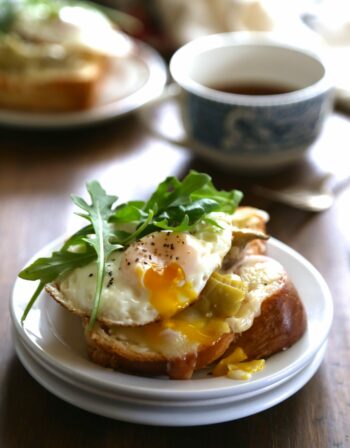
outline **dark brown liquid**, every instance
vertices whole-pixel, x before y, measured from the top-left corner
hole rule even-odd
[[[247,95],[271,95],[282,94],[290,92],[297,90],[297,89],[290,86],[255,82],[250,83],[240,82],[236,82],[238,83],[227,84],[215,86],[211,86],[212,89],[228,93]]]

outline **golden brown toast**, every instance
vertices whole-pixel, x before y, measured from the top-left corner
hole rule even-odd
[[[167,375],[173,379],[187,379],[191,378],[194,371],[205,367],[213,362],[220,357],[226,352],[234,338],[234,333],[229,333],[225,334],[211,345],[201,347],[198,352],[191,352],[182,357],[168,358],[161,354],[154,352],[138,352],[133,345],[125,342],[116,340],[108,334],[108,328],[100,325],[96,324],[92,332],[85,332],[88,349],[88,353],[91,360],[97,364],[117,370],[121,370],[148,375]]]
[[[282,288],[262,302],[260,315],[254,319],[252,327],[248,330],[240,334],[236,334],[234,342],[230,348],[232,351],[237,347],[242,348],[249,360],[266,358],[274,354],[290,347],[299,340],[306,330],[307,322],[306,315],[304,307],[294,286],[288,278]]]
[[[20,73],[7,73],[0,70],[0,107],[5,109],[38,112],[65,112],[81,110],[91,107],[95,102],[100,83],[103,77],[105,65],[99,58],[94,61],[87,61],[78,68],[74,68],[66,70],[58,70],[47,73],[39,73],[34,76],[26,76]]]
[[[91,333],[86,331],[89,355],[92,360],[101,365],[115,369],[125,369],[143,374],[165,374],[174,379],[186,379],[191,377],[194,371],[207,366],[222,357],[229,346],[229,351],[240,346],[246,353],[249,359],[254,359],[266,357],[290,347],[303,335],[306,329],[306,317],[303,305],[295,288],[284,272],[280,271],[271,281],[266,288],[266,294],[257,310],[246,302],[232,320],[231,332],[223,335],[211,344],[201,344],[197,350],[191,351],[178,357],[165,356],[144,347],[140,347],[116,336],[111,329],[97,324]],[[257,284],[250,291],[248,284],[247,302],[256,300],[260,295],[267,279],[260,272],[257,276]],[[258,263],[277,263],[265,257],[258,257]],[[246,323],[251,318],[253,324],[244,332]],[[255,260],[255,256],[246,257]],[[244,331],[235,331],[240,329]]]
[[[242,207],[237,210],[233,240],[232,249],[223,262],[222,274],[239,275],[245,286],[244,298],[234,314],[217,319],[224,330],[219,330],[213,338],[196,339],[198,330],[206,332],[207,327],[197,328],[194,320],[194,327],[184,329],[176,324],[183,322],[181,312],[175,316],[175,326],[168,327],[166,321],[156,322],[136,327],[112,325],[108,322],[97,321],[92,331],[87,331],[88,315],[73,307],[68,303],[54,284],[48,285],[47,290],[59,303],[83,318],[89,357],[94,362],[105,367],[147,375],[166,375],[173,379],[187,379],[192,377],[194,371],[207,367],[238,346],[245,351],[250,359],[265,357],[289,347],[301,337],[306,328],[306,318],[304,309],[297,292],[281,265],[265,256],[266,247],[264,237],[260,232],[264,232],[268,215],[249,207]],[[202,292],[198,300],[185,310],[184,314],[201,308],[206,292]],[[199,311],[199,321],[205,321],[208,326],[212,318],[208,318],[206,312]],[[174,333],[167,334],[168,328],[172,328]],[[261,237],[254,240],[254,232]],[[173,317],[168,321],[174,325]]]

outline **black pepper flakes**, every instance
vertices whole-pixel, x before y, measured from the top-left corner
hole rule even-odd
[[[107,288],[108,288],[113,285],[114,281],[114,279],[112,276],[109,280],[108,285],[107,283]]]

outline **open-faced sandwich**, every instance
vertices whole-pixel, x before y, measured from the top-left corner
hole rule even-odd
[[[88,183],[91,205],[77,197],[72,197],[90,223],[68,239],[60,250],[49,257],[39,259],[20,273],[21,278],[40,281],[39,285],[23,316],[23,321],[44,286],[52,298],[69,310],[82,318],[90,359],[103,366],[145,374],[159,375],[164,374],[174,379],[190,379],[195,370],[214,365],[213,375],[227,375],[237,378],[244,378],[263,367],[263,359],[292,345],[302,336],[306,328],[305,312],[297,292],[284,269],[279,263],[266,255],[266,243],[265,225],[268,219],[266,212],[249,207],[238,207],[242,194],[237,191],[218,191],[213,185],[209,176],[191,171],[182,182],[172,176],[161,183],[147,202],[133,201],[113,207],[117,197],[107,195],[97,182]]]
[[[86,109],[95,103],[98,90],[108,68],[109,62],[130,53],[132,47],[130,39],[116,29],[107,16],[87,2],[63,0],[1,0],[0,17],[0,108],[14,110],[44,112],[64,112]]]

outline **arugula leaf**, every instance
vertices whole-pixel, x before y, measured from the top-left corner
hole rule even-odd
[[[51,256],[47,258],[39,258],[31,265],[20,272],[19,277],[26,280],[33,280],[31,281],[39,280],[45,284],[54,280],[75,268],[87,264],[97,256],[92,249],[89,249],[82,253],[77,253],[66,251],[61,251],[53,252]]]
[[[92,201],[91,205],[87,204],[85,200],[74,195],[72,197],[73,202],[79,207],[87,213],[79,214],[90,221],[95,233],[94,237],[85,239],[85,241],[95,249],[97,256],[97,276],[93,307],[89,321],[88,330],[92,329],[97,317],[106,270],[106,263],[108,258],[113,251],[124,247],[120,244],[111,242],[114,237],[108,222],[114,212],[112,208],[118,197],[107,195],[105,191],[98,182],[93,181],[87,184],[87,189],[90,195]]]
[[[93,233],[93,225],[89,225],[84,227],[78,231],[74,234],[67,240],[66,241],[61,249],[61,251],[65,251],[70,249],[73,245],[75,249],[78,246],[84,246],[82,247],[83,251],[86,246],[86,244],[85,239],[88,235]],[[76,249],[75,252],[77,251]]]
[[[6,33],[10,28],[15,18],[15,9],[12,0],[1,0],[0,11],[0,33]]]
[[[201,189],[210,183],[211,178],[207,174],[199,173],[191,171],[189,175],[185,177],[183,181],[170,195],[168,199],[169,205],[173,207],[192,201],[192,194],[197,191],[201,191]]]
[[[121,205],[117,207],[114,214],[111,218],[111,222],[122,223],[134,223],[132,222],[138,223],[142,219],[147,219],[147,213],[143,210],[145,203],[141,201],[131,201]]]
[[[157,209],[165,209],[168,204],[168,197],[171,191],[173,191],[180,186],[180,182],[174,177],[168,177],[162,182],[158,186],[155,191],[151,196],[147,203],[145,205],[144,210],[147,211],[151,209],[157,211]]]
[[[228,213],[233,213],[242,197],[242,193],[236,190],[230,192],[217,190],[214,186],[210,178],[207,174],[191,171],[181,183],[176,177],[169,177],[159,185],[149,200],[145,205],[144,210],[154,209],[154,219],[141,235],[144,236],[158,229],[177,231],[191,231],[196,224],[202,219],[206,219],[206,215],[214,211],[220,211]]]
[[[236,190],[228,191],[220,191],[215,188],[210,178],[207,174],[191,171],[181,182],[175,177],[169,177],[159,184],[155,191],[147,202],[139,201],[131,201],[120,205],[114,208],[117,197],[108,195],[97,181],[93,181],[87,184],[87,189],[91,199],[91,205],[83,199],[73,195],[72,200],[81,210],[78,214],[90,223],[78,231],[67,240],[59,251],[54,252],[50,257],[38,259],[31,265],[20,272],[19,277],[28,280],[39,280],[39,284],[24,312],[22,318],[23,322],[33,304],[46,284],[62,276],[75,269],[95,260],[97,265],[97,276],[93,307],[90,318],[88,329],[92,328],[98,316],[107,260],[113,251],[125,249],[136,240],[155,231],[164,230],[176,232],[191,232],[199,222],[204,221],[215,227],[220,227],[209,214],[215,211],[233,213],[242,198],[242,193]]]
[[[46,284],[69,272],[74,269],[81,267],[89,263],[95,259],[96,255],[93,250],[86,247],[86,251],[81,253],[76,253],[67,251],[53,252],[50,258],[40,258],[19,273],[19,277],[26,280],[32,280],[30,281],[41,280],[37,288],[26,307],[20,321],[23,323],[28,313]]]

